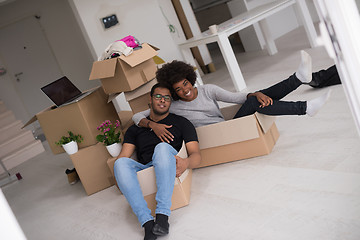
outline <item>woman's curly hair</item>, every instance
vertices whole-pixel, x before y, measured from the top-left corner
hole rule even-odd
[[[181,61],[173,60],[172,62],[164,64],[161,68],[157,70],[156,74],[156,78],[158,82],[162,84],[167,85],[170,90],[171,90],[172,98],[175,100],[179,100],[179,98],[174,90],[172,86],[176,83],[185,79],[186,79],[193,85],[195,84],[196,80],[196,74],[194,70],[194,67],[189,64],[186,63]]]

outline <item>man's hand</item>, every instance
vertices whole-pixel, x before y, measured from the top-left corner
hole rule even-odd
[[[188,168],[189,164],[189,159],[187,158],[182,158],[178,156],[175,156],[176,160],[176,177],[180,177],[184,171]]]
[[[257,100],[259,101],[261,105],[258,107],[262,108],[266,107],[266,106],[274,104],[273,103],[273,102],[272,98],[271,98],[264,94],[260,92],[256,92],[252,95],[256,96]]]
[[[155,122],[151,121],[149,124],[149,126],[159,138],[162,142],[166,142],[169,143],[172,141],[173,141],[174,136],[172,135],[170,131],[167,130],[167,129],[172,127],[172,125],[159,124]]]

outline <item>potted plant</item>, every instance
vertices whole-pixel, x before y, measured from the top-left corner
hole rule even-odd
[[[104,143],[108,151],[111,156],[116,157],[118,156],[121,150],[121,145],[120,141],[121,141],[120,135],[122,134],[116,129],[120,127],[120,123],[117,119],[114,125],[110,120],[106,120],[98,127],[96,128],[100,131],[102,133],[96,136],[96,141]]]
[[[80,134],[76,135],[74,134],[70,131],[68,131],[69,136],[62,136],[60,140],[57,142],[55,142],[55,144],[63,147],[67,154],[68,153],[70,155],[76,153],[78,150],[78,143],[82,142],[83,141],[83,137]]]

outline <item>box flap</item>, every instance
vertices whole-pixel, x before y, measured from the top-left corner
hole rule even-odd
[[[155,50],[157,51],[160,50],[160,49],[153,45],[148,43],[145,44],[147,44]]]
[[[124,92],[125,98],[128,102],[132,100],[145,94],[151,93],[150,92],[151,88],[157,83],[157,80],[155,78],[147,83],[132,91],[126,92]]]
[[[181,183],[186,179],[186,178],[191,170],[190,169],[186,169],[180,177],[179,177],[175,179],[179,181],[175,181]],[[177,184],[176,182],[175,184]]]
[[[155,171],[153,166],[146,169],[137,172],[137,177],[144,197],[145,196],[155,193],[156,191],[157,193],[156,180]],[[178,178],[175,178],[175,185],[182,183],[186,178],[191,170],[190,169],[186,169],[182,175]]]
[[[35,122],[36,120],[37,122],[37,118],[35,114],[31,119],[24,124],[21,128],[22,129],[31,124]]]
[[[229,120],[233,119],[233,118],[239,109],[240,109],[241,105],[237,104],[233,104],[229,105],[220,109],[221,112],[225,120]]]
[[[89,79],[90,80],[100,79],[105,78],[114,77],[115,75],[116,64],[118,60],[118,58],[113,58],[108,60],[98,61],[94,62],[92,68]]]
[[[110,94],[108,98],[107,103],[109,103],[113,100],[119,95],[122,93],[112,93],[114,94]]]
[[[56,105],[53,105],[41,111],[35,115],[20,128],[22,129],[38,120],[37,117],[37,115],[43,112],[48,111],[56,107],[54,106]]]
[[[142,45],[142,49],[134,51],[131,55],[128,56],[122,55],[118,58],[125,62],[132,67],[134,67],[147,60],[157,55],[158,54],[156,50],[155,50],[150,46],[146,43],[143,43]]]
[[[183,140],[182,146],[177,155],[178,156],[182,158],[186,158],[188,157],[187,150],[185,144],[185,143]]]
[[[276,116],[272,116],[266,115],[256,112],[255,115],[263,132],[266,133],[271,127],[275,121],[277,117]]]
[[[230,120],[209,125],[203,126],[196,128],[198,136],[200,149],[204,149],[235,143],[252,139],[259,138],[259,133],[256,124],[256,119],[254,115],[250,115],[241,118]]]
[[[142,192],[144,196],[157,192],[156,182],[156,178],[155,174],[154,167],[151,167],[137,172],[137,176]]]

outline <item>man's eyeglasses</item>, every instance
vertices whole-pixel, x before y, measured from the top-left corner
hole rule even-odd
[[[155,94],[154,93],[153,98],[160,101],[163,97],[166,102],[170,102],[171,101],[171,97],[168,95],[164,95],[166,96],[159,94]]]

